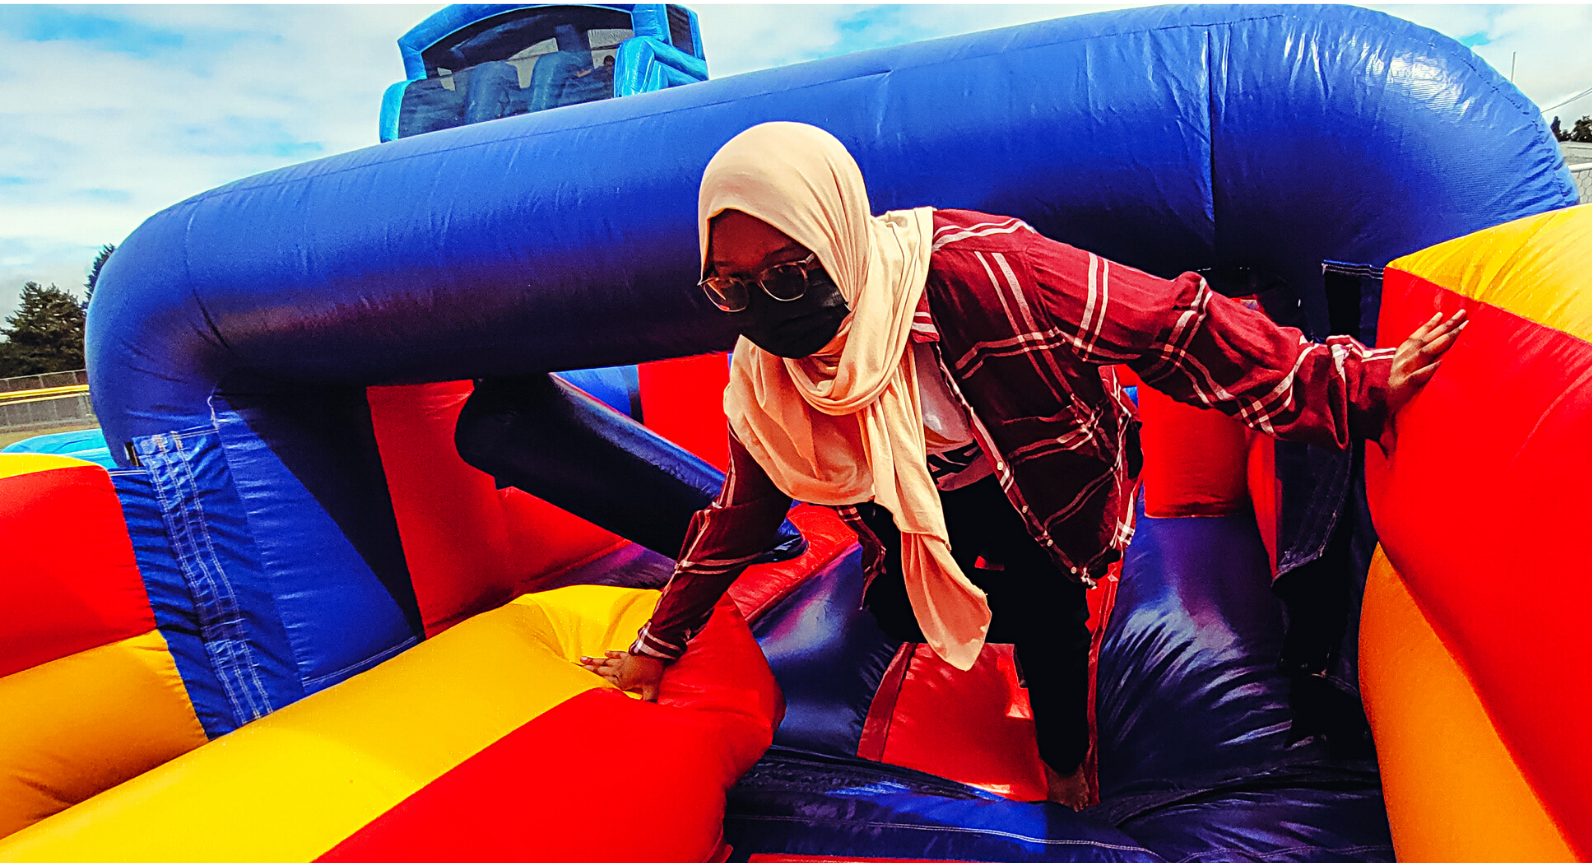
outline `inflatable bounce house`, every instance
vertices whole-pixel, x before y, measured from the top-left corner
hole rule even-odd
[[[1591,223],[1537,108],[1459,43],[1391,17],[1349,7],[1165,7],[1082,16],[706,81],[693,18],[674,7],[449,7],[401,41],[409,78],[388,93],[381,145],[218,187],[148,218],[106,264],[87,321],[91,391],[115,468],[55,453],[0,455],[0,861],[249,861],[503,859],[547,861],[1172,861],[1592,861],[1592,663],[1581,633],[1592,590],[1576,540],[1592,512],[1574,489],[1592,480]],[[742,128],[766,120],[803,120],[833,131],[859,159],[878,210],[929,204],[1020,216],[1040,232],[1163,276],[1194,270],[1315,338],[1346,330],[1392,346],[1436,310],[1470,309],[1473,324],[1399,423],[1393,452],[1364,454],[1371,521],[1352,543],[1369,571],[1358,634],[1345,635],[1375,739],[1375,756],[1299,730],[1280,656],[1285,616],[1270,583],[1289,510],[1281,446],[1140,388],[1146,464],[1138,532],[1117,576],[1092,593],[1096,805],[1077,813],[1049,803],[1011,650],[992,645],[969,673],[886,636],[864,610],[857,541],[828,509],[796,506],[782,542],[742,576],[650,704],[618,693],[574,660],[630,642],[667,580],[687,516],[715,492],[725,453],[719,397],[733,331],[696,288],[696,186],[709,156]],[[512,438],[523,488],[500,487],[487,467]],[[588,101],[609,74],[619,98]]]

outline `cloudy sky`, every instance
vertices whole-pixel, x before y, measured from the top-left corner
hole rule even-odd
[[[441,5],[143,6],[48,6],[0,4],[0,317],[11,313],[23,282],[33,280],[81,290],[87,266],[100,244],[119,242],[148,215],[199,192],[251,174],[375,144],[381,92],[404,75],[394,40]],[[1137,4],[1043,5],[693,5],[700,17],[712,77],[721,77],[860,50]],[[1592,88],[1592,5],[1431,5],[1373,6],[1454,37],[1506,75],[1515,61],[1515,83],[1543,108]],[[1569,119],[1592,113],[1591,94],[1552,112]]]

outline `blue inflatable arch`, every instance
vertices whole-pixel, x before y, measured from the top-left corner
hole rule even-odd
[[[429,134],[263,174],[210,191],[152,216],[123,243],[104,269],[88,320],[87,353],[94,403],[113,451],[125,464],[136,451],[155,496],[179,473],[196,480],[192,494],[237,529],[217,542],[233,571],[259,576],[237,602],[267,611],[243,615],[243,636],[266,657],[273,705],[338,681],[422,637],[364,401],[366,386],[617,365],[728,348],[732,330],[697,290],[696,190],[703,166],[724,141],[755,122],[797,119],[829,129],[856,154],[878,210],[929,204],[1020,216],[1042,233],[1163,276],[1198,268],[1245,268],[1282,279],[1296,295],[1307,331],[1326,332],[1323,260],[1376,265],[1428,245],[1532,213],[1574,204],[1576,191],[1537,108],[1459,43],[1389,16],[1345,6],[1162,7],[1085,16],[875,51]]]

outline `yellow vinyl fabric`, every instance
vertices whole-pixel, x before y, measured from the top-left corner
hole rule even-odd
[[[1373,727],[1397,859],[1402,863],[1448,863],[1458,860],[1525,861],[1532,863],[1578,863],[1576,856],[1505,747],[1466,674],[1439,637],[1380,547],[1372,562],[1365,591],[1360,634],[1360,677],[1367,713]]]
[[[0,453],[0,479],[59,468],[80,467],[93,462],[53,454],[35,453]]]
[[[1405,272],[1466,297],[1484,302],[1536,323],[1592,342],[1592,304],[1585,301],[1584,293],[1571,290],[1541,290],[1544,285],[1581,285],[1592,270],[1592,203],[1524,218],[1430,247],[1391,262],[1387,268]]]
[[[230,863],[283,863],[313,860],[412,793],[533,718],[573,696],[608,684],[573,661],[577,655],[627,646],[656,603],[658,592],[598,586],[576,586],[524,597],[466,621],[367,672],[307,698],[0,842],[0,859],[10,862],[101,860],[164,862],[226,860]]]
[[[71,655],[0,678],[0,836],[11,834],[204,744],[207,738],[194,712],[165,640],[157,630]]]

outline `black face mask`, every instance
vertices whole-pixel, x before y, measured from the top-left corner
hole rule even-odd
[[[740,333],[757,346],[774,355],[786,358],[800,358],[808,356],[824,347],[834,338],[850,310],[836,285],[822,269],[810,273],[806,291],[802,297],[786,303],[775,299],[759,288],[751,289],[748,308],[735,314],[737,327]]]

